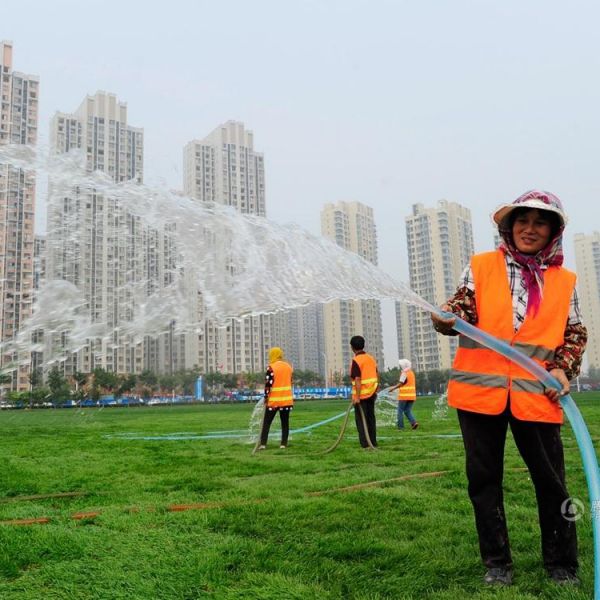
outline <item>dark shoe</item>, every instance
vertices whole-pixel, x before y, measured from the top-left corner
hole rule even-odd
[[[556,583],[562,585],[579,585],[580,581],[576,574],[569,570],[564,568],[559,567],[548,570],[548,574],[551,580]]]
[[[417,422],[415,422],[415,423],[411,425],[411,429],[415,430],[419,427],[419,423]]]
[[[501,585],[508,586],[512,585],[512,570],[507,568],[498,567],[489,569],[484,576],[484,583],[491,585]]]

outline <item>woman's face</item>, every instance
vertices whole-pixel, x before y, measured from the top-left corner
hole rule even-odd
[[[550,219],[545,212],[537,209],[530,209],[529,211],[519,214],[514,221],[512,228],[512,234],[514,243],[516,247],[521,253],[531,255],[536,254],[546,246],[550,240],[552,227]]]

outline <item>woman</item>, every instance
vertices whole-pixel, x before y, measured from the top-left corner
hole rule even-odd
[[[272,347],[269,352],[269,365],[266,372],[264,397],[265,405],[265,410],[260,440],[259,450],[266,449],[270,426],[278,411],[281,422],[281,441],[280,448],[284,450],[287,446],[289,433],[289,414],[293,407],[292,375],[293,371],[291,365],[283,360],[283,350],[278,347]]]
[[[547,192],[532,190],[498,209],[493,216],[502,240],[499,250],[474,256],[463,274],[457,293],[442,308],[516,347],[548,370],[562,385],[561,391],[544,388],[528,371],[461,335],[448,389],[448,403],[457,409],[465,449],[469,496],[473,505],[482,559],[487,571],[484,577],[486,584],[512,584],[512,562],[503,503],[503,463],[506,432],[509,424],[517,447],[528,468],[536,491],[544,565],[550,578],[557,583],[577,583],[577,546],[575,522],[564,517],[570,514],[571,501],[565,483],[564,457],[560,433],[563,416],[559,398],[569,392],[569,380],[578,375],[588,334],[581,322],[574,274],[562,267],[562,234],[567,220],[560,199]],[[452,329],[455,320],[431,315],[435,329],[445,335],[457,335]]]
[[[418,429],[419,424],[416,420],[412,412],[412,408],[416,399],[416,378],[410,360],[404,358],[399,360],[399,366],[400,372],[399,383],[387,390],[391,392],[398,388],[397,425],[398,430],[404,430],[404,415],[406,415],[412,430]]]

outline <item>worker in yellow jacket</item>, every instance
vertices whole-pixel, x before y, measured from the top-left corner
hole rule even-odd
[[[279,413],[281,422],[281,439],[280,448],[285,449],[288,443],[289,431],[289,417],[294,405],[292,383],[293,369],[291,365],[283,360],[283,350],[278,347],[272,347],[269,352],[269,365],[266,372],[264,397],[265,405],[265,411],[258,450],[264,450],[267,443],[270,427],[276,414]]]
[[[564,415],[558,398],[569,391],[569,381],[578,375],[587,339],[587,331],[581,321],[575,274],[563,267],[562,236],[567,219],[561,202],[553,193],[533,189],[512,202],[499,207],[493,215],[502,241],[497,251],[474,255],[463,273],[458,290],[442,309],[453,313],[479,328],[519,349],[555,377],[562,386],[561,390],[546,388],[521,366],[461,335],[448,386],[448,404],[456,408],[465,448],[469,496],[473,505],[481,556],[487,570],[483,580],[488,584],[510,585],[512,581],[512,562],[503,501],[503,468],[506,433],[509,426],[518,449],[528,469],[536,491],[544,566],[551,580],[559,584],[578,584],[577,541],[573,506],[565,481],[565,463],[560,431]],[[457,335],[453,328],[455,320],[432,315],[434,329],[445,335]]]

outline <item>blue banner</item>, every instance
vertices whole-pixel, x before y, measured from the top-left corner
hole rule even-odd
[[[203,389],[203,379],[202,375],[199,375],[196,381],[195,390],[195,400],[199,400],[202,401],[204,400]]]

